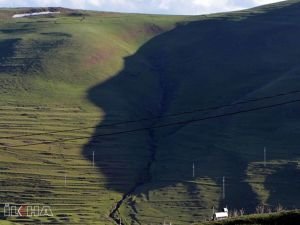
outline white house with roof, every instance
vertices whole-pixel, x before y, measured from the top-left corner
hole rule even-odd
[[[223,220],[228,218],[229,217],[228,210],[229,209],[225,208],[224,207],[223,212],[218,212],[214,213],[213,218],[213,220]]]

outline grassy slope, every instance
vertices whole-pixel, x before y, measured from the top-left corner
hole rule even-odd
[[[289,208],[299,207],[297,191],[300,185],[297,181],[290,185],[294,178],[299,176],[299,167],[297,162],[299,155],[297,148],[299,141],[298,104],[287,106],[234,117],[158,130],[152,130],[136,135],[102,139],[101,147],[110,149],[114,146],[122,155],[123,162],[128,165],[127,176],[148,158],[151,163],[150,174],[141,170],[144,180],[140,179],[143,184],[134,190],[134,196],[128,198],[121,208],[121,214],[128,222],[133,220],[143,224],[158,223],[166,219],[182,224],[189,224],[202,219],[211,214],[211,208],[227,205],[231,208],[245,208],[247,212],[254,211],[256,205],[262,203],[274,206],[280,203]],[[115,77],[93,88],[90,92],[90,99],[110,114],[105,119],[119,118],[117,113],[127,107],[130,114],[129,118],[159,116],[175,112],[239,101],[299,89],[298,62],[299,50],[296,46],[299,35],[298,26],[299,20],[296,16],[300,9],[298,0],[236,13],[212,15],[208,17],[202,17],[198,21],[182,25],[149,41],[134,55],[126,59],[125,68]],[[214,112],[184,116],[176,120],[183,120],[256,107],[298,98],[299,96],[280,98]],[[220,200],[221,192],[222,176],[227,176],[227,196],[225,201]],[[268,148],[268,167],[263,168],[263,146]],[[174,121],[174,118],[139,124],[146,126]],[[107,102],[104,93],[114,96],[117,102]],[[154,161],[151,155],[139,155],[146,147],[150,154],[154,152]],[[192,162],[196,164],[196,179],[192,178]],[[97,164],[101,170],[109,172],[101,162]],[[147,67],[145,61],[139,62],[143,56],[152,67]],[[125,190],[111,185],[109,187],[119,191]],[[117,140],[120,146],[114,145]],[[140,142],[134,143],[137,138]],[[136,161],[131,156],[135,155]]]
[[[67,10],[61,15],[54,17],[27,18],[14,20],[9,17],[17,10],[5,10],[0,12],[1,17],[0,46],[0,78],[1,136],[4,137],[46,131],[54,131],[89,126],[95,126],[103,118],[104,112],[100,109],[94,107],[86,96],[89,88],[114,76],[123,67],[123,57],[133,54],[141,45],[152,37],[164,31],[172,28],[181,17],[158,17],[139,15],[127,15],[107,13],[82,12],[83,16]],[[56,218],[42,218],[41,220],[48,223],[109,224],[108,214],[115,203],[123,196],[119,193],[106,189],[106,175],[92,168],[91,162],[81,155],[81,150],[94,129],[89,129],[80,131],[13,139],[9,138],[1,139],[1,191],[0,195],[1,203],[9,202],[18,204],[25,203],[51,204]],[[68,138],[86,135],[86,139],[71,143],[8,149],[3,147],[24,143],[31,143],[41,140],[54,140],[58,138]],[[67,188],[63,183],[67,173]],[[35,220],[24,219],[28,223]],[[21,222],[22,218],[15,221]]]
[[[300,10],[297,0],[247,11],[190,18],[116,14],[88,12],[86,16],[71,15],[68,11],[57,17],[13,20],[9,18],[10,11],[1,11],[0,53],[1,67],[1,135],[5,136],[47,130],[55,130],[100,124],[112,121],[140,118],[227,103],[298,89],[298,57],[300,53],[296,46],[300,35],[298,28],[299,20],[297,16]],[[26,147],[18,150],[1,150],[1,196],[1,201],[48,203],[55,206],[56,222],[107,224],[109,212],[118,200],[137,183],[142,183],[123,203],[119,210],[124,223],[139,222],[143,224],[158,223],[165,219],[180,224],[191,224],[209,216],[212,206],[218,207],[227,204],[231,208],[245,208],[250,212],[258,202],[274,205],[279,202],[287,208],[299,207],[297,191],[299,184],[289,185],[299,173],[297,146],[299,131],[297,105],[230,118],[160,130],[151,130],[133,135],[86,140],[58,145]],[[39,140],[50,140],[61,137],[87,136],[104,131],[91,130],[26,138],[0,140],[3,146]],[[108,129],[106,132],[169,122],[167,119]],[[221,201],[221,178],[224,174],[227,178],[227,197],[225,202]],[[267,145],[270,159],[267,169],[262,166],[262,147]],[[96,151],[97,169],[93,169],[90,162],[92,151]],[[163,33],[173,27],[177,21],[198,20],[194,22],[182,23],[173,30]],[[191,178],[191,166],[194,161],[196,165],[196,179]],[[204,116],[198,114],[178,118],[182,120]],[[68,175],[68,188],[64,187],[64,174]],[[266,101],[260,104],[270,104],[275,101]],[[145,167],[150,162],[150,168]]]

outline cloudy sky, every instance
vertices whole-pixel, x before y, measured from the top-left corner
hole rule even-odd
[[[203,14],[216,12],[229,11],[247,8],[270,3],[278,2],[282,0],[0,0],[0,7],[21,7],[26,6],[35,7],[58,6],[80,9],[90,9],[104,11],[133,12],[143,13],[176,14]]]

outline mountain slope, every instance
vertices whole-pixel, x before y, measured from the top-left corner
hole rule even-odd
[[[182,17],[105,13],[65,10],[59,15],[11,20],[11,15],[15,12],[9,10],[1,11],[0,16],[5,19],[1,22],[0,61],[1,97],[1,136],[6,137],[48,131],[71,130],[59,133],[1,139],[2,148],[1,169],[1,202],[49,204],[55,208],[55,218],[40,219],[49,223],[108,224],[121,218],[123,224],[148,224],[172,221],[176,224],[191,224],[210,217],[212,207],[244,208],[249,212],[254,211],[257,204],[282,205],[287,208],[299,207],[297,191],[300,183],[294,181],[299,175],[298,159],[299,111],[297,103],[274,108],[194,123],[184,122],[247,110],[299,99],[299,94],[283,95],[246,104],[171,117],[166,117],[170,114],[205,108],[299,90],[299,19],[300,1],[289,1],[281,3],[238,12],[194,17]],[[119,135],[107,135],[146,127],[143,131]],[[151,128],[176,122],[181,124],[160,129]],[[222,180],[225,176],[226,196],[222,200]],[[267,166],[263,162],[263,148],[267,147]],[[31,145],[45,140],[57,142],[49,144]],[[55,140],[86,137],[66,142]],[[96,168],[92,165],[94,152]],[[81,127],[90,127],[89,129],[75,130]],[[192,170],[193,163],[195,167],[195,177]],[[121,123],[135,120],[139,122]],[[112,123],[120,125],[107,126]]]
[[[231,14],[217,15],[179,26],[175,29],[154,38],[139,49],[136,54],[126,59],[125,68],[115,77],[91,90],[90,95],[91,100],[108,113],[106,119],[111,120],[123,116],[115,112],[130,112],[127,119],[155,117],[160,119],[130,125],[131,129],[156,126],[176,121],[184,121],[270,105],[298,99],[299,95],[286,96],[210,112],[191,114],[170,118],[162,117],[171,113],[232,103],[300,89],[297,74],[299,50],[297,47],[299,2],[290,2]],[[275,205],[279,203],[291,208],[298,207],[296,191],[299,187],[297,182],[293,187],[288,185],[292,178],[299,175],[297,142],[297,104],[233,117],[187,124],[163,129],[152,129],[138,133],[115,137],[94,138],[90,143],[96,142],[101,149],[106,149],[100,158],[105,158],[108,150],[114,146],[120,159],[127,167],[127,175],[131,176],[141,162],[147,161],[137,178],[137,186],[129,192],[124,204],[120,209],[122,214],[141,224],[162,221],[167,217],[182,224],[200,220],[211,214],[211,208],[227,205],[231,208],[244,208],[251,213],[259,203]],[[117,176],[124,177],[124,169],[107,168],[103,160],[98,163],[100,170],[108,174],[113,171]],[[268,167],[263,169],[263,150],[266,146],[268,150]],[[222,200],[222,179],[225,175],[227,184],[226,199]],[[107,94],[116,98],[117,102],[108,102],[106,98]],[[192,176],[192,164],[196,163],[196,180]],[[122,186],[109,185],[117,191],[124,191]],[[147,67],[145,62],[139,62],[143,56],[152,67]],[[148,149],[148,155],[142,156],[142,149]],[[86,148],[85,153],[89,154],[90,150]],[[101,133],[101,127],[95,133]],[[134,160],[132,155],[138,156]]]
[[[112,77],[122,68],[123,57],[132,54],[144,43],[152,37],[175,26],[176,22],[185,19],[184,17],[172,17],[89,12],[60,9],[61,15],[15,19],[11,18],[14,13],[22,13],[38,9],[14,9],[0,12],[1,17],[0,44],[0,73],[1,87],[0,91],[1,117],[1,157],[0,161],[1,173],[1,204],[7,203],[16,204],[49,204],[52,208],[55,218],[6,218],[15,221],[35,224],[37,219],[44,223],[101,224],[108,224],[112,223],[108,216],[116,201],[121,198],[123,194],[106,189],[106,174],[99,172],[81,153],[82,148],[94,131],[93,127],[104,118],[105,112],[93,106],[87,97],[87,92],[91,87]],[[45,141],[54,141],[58,139],[82,137],[87,137],[77,141],[30,146],[30,144]],[[33,136],[27,136],[33,133],[43,133],[49,131],[53,133]],[[28,146],[16,147],[10,147],[24,144]],[[77,130],[82,127],[91,127],[87,129]]]

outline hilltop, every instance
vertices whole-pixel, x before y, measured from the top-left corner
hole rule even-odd
[[[121,218],[123,224],[147,224],[171,221],[175,224],[192,224],[210,218],[213,207],[222,208],[225,204],[231,209],[243,209],[250,214],[258,204],[273,206],[281,204],[288,209],[300,208],[299,182],[294,178],[300,175],[299,158],[299,91],[299,54],[298,41],[300,37],[299,25],[300,1],[287,1],[242,11],[199,16],[167,16],[112,13],[59,9],[4,9],[0,11],[0,91],[1,143],[0,176],[1,184],[0,201],[18,204],[50,204],[54,210],[55,218],[9,218],[12,222],[31,223],[106,224],[112,224]],[[13,19],[13,14],[44,11],[59,10],[60,14]],[[288,102],[295,103],[226,117],[219,116],[279,104]],[[107,135],[131,130],[142,130],[121,135]],[[222,185],[225,176],[226,196],[223,200]],[[264,162],[264,148],[268,149],[266,166]],[[171,123],[179,124],[159,129],[154,129]],[[250,101],[246,104],[235,104],[242,101]],[[226,104],[231,107],[216,107]],[[175,113],[181,116],[169,116]]]

